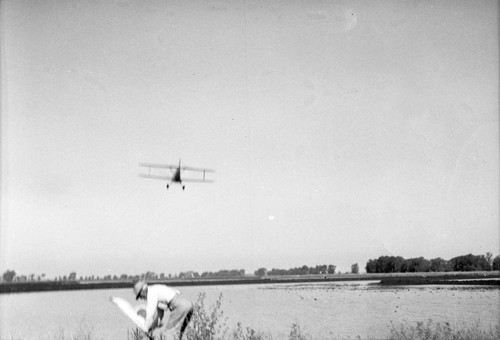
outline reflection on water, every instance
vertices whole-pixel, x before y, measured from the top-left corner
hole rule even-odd
[[[212,304],[222,292],[222,308],[227,319],[226,323],[232,330],[239,321],[244,326],[269,333],[276,339],[287,338],[293,323],[299,324],[303,330],[316,338],[353,338],[357,336],[375,338],[386,338],[392,325],[413,325],[418,321],[448,322],[453,326],[461,327],[466,324],[479,324],[486,329],[500,321],[499,289],[486,286],[412,286],[382,287],[370,282],[359,282],[216,286],[179,287],[183,295],[195,301],[200,292],[206,293],[206,304]],[[0,295],[0,333],[2,339],[53,339],[64,333],[68,339],[80,330],[85,334],[91,329],[93,337],[101,339],[125,339],[131,324],[109,301],[109,296],[119,296],[135,303],[131,289],[55,292]]]

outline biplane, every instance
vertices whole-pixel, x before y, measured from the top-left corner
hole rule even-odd
[[[186,166],[181,166],[181,161],[179,158],[179,165],[172,165],[149,163],[139,163],[139,166],[148,168],[148,173],[139,173],[140,177],[169,181],[166,185],[166,189],[168,189],[172,183],[179,183],[184,191],[185,187],[184,182],[211,183],[213,183],[214,180],[206,179],[206,173],[216,172],[212,169],[202,168],[198,168]],[[181,175],[184,171],[188,171],[204,173],[202,178],[185,178]],[[169,169],[171,173],[163,174],[163,170],[168,171]]]

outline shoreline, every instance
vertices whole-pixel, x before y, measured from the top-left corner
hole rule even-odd
[[[398,285],[487,285],[500,287],[500,271],[491,271],[487,272],[438,272],[416,273],[362,274],[344,274],[289,276],[246,277],[207,279],[187,279],[147,280],[154,284],[165,284],[171,286],[200,286],[223,285],[258,284],[316,283],[329,282],[362,281],[380,281],[379,284],[383,286]],[[42,281],[30,282],[0,283],[0,294],[20,293],[54,291],[108,289],[120,289],[131,288],[133,283],[130,279],[121,281],[95,281],[91,282],[71,281]]]

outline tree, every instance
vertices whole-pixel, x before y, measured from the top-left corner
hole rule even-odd
[[[359,267],[357,263],[353,264],[351,266],[351,273],[354,274],[358,274],[359,272]]]
[[[267,272],[267,269],[265,268],[260,268],[254,272],[255,275],[260,277],[265,276],[266,276]]]
[[[431,262],[423,257],[418,257],[420,258],[413,258],[405,260],[401,270],[404,272],[426,272],[430,271],[431,267]]]
[[[447,261],[439,257],[438,258],[432,259],[430,261],[430,270],[433,272],[441,272],[446,271],[447,263]]]
[[[475,256],[477,255],[468,254],[468,255],[459,256],[451,259],[450,262],[452,266],[452,270],[457,271],[487,271],[491,270],[491,266],[484,255]]]
[[[147,280],[152,279],[156,279],[157,277],[157,275],[153,272],[149,271],[145,274],[144,278]]]
[[[336,266],[334,265],[330,265],[332,264],[328,265],[327,272],[329,274],[335,274]]]
[[[314,268],[310,268],[310,274],[326,274],[327,270],[327,265],[316,265],[316,267]]]
[[[491,267],[492,264],[492,258],[493,254],[491,252],[487,252],[485,256],[486,261],[490,264]]]
[[[495,270],[500,270],[500,255],[498,255],[493,259],[492,264],[492,269]]]
[[[365,269],[367,273],[376,273],[376,260],[374,260],[370,259],[367,263]]]
[[[308,275],[309,273],[309,267],[305,265],[303,265],[300,269],[299,271],[299,275]]]
[[[15,276],[16,276],[16,272],[13,270],[7,270],[7,271],[3,273],[3,279],[5,282],[9,282],[9,283],[13,281]]]
[[[400,272],[403,270],[405,259],[399,256],[380,256],[379,258],[374,260],[370,259],[367,263],[366,268],[366,273],[389,273]]]
[[[76,281],[76,272],[71,272],[68,278],[69,281]]]

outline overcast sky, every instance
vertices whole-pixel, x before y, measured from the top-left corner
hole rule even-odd
[[[305,265],[334,264],[344,272],[355,262],[364,270],[367,260],[384,255],[449,259],[464,254],[499,254],[498,10],[496,1],[72,1],[7,1],[1,1],[1,194],[0,271],[15,270],[18,274],[91,275],[217,271],[223,269],[291,268]],[[137,177],[140,162],[175,164],[181,159],[186,166],[216,168],[213,184],[186,184],[185,192],[176,184],[166,191],[165,182]]]

